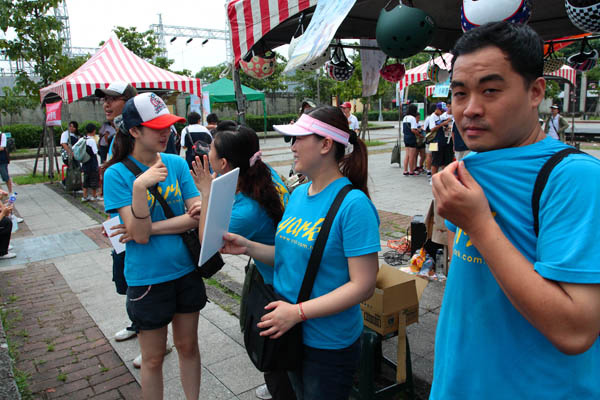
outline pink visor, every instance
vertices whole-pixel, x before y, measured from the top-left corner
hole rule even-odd
[[[313,134],[317,134],[317,135],[330,138],[335,141],[344,145],[347,146],[349,141],[349,133],[312,117],[304,113],[294,124],[286,125],[273,125],[273,127],[276,131],[289,136],[305,136]]]

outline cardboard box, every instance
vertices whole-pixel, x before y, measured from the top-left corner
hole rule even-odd
[[[399,313],[405,317],[406,325],[418,322],[419,306],[419,300],[428,282],[426,279],[406,273],[390,266],[382,264],[378,272],[375,292],[371,298],[361,303],[361,309],[363,312],[364,325],[383,335],[394,332],[398,330],[398,325]]]

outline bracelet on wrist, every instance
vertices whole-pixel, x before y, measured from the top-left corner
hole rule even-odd
[[[131,212],[133,216],[137,219],[144,220],[142,219],[146,219],[150,217],[150,212],[147,216],[143,217],[138,217],[135,213],[132,206],[130,206]]]
[[[302,302],[298,304],[298,313],[302,321],[306,321],[307,319],[307,318],[304,313],[302,306],[303,303]]]

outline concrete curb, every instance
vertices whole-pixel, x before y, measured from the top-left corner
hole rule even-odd
[[[1,320],[0,321],[0,398],[5,399],[15,399],[20,400],[21,397],[16,384],[12,366],[12,359],[10,358],[6,335]]]

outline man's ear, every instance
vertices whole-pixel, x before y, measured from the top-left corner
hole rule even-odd
[[[533,108],[537,109],[545,97],[546,84],[546,80],[539,76],[536,80],[531,83],[529,89],[529,93],[531,104]]]

